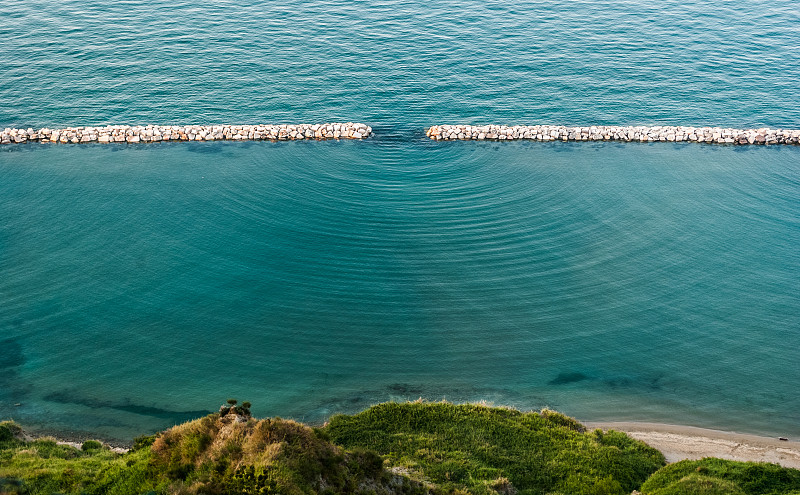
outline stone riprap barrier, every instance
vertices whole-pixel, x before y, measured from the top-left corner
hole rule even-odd
[[[651,142],[659,141],[674,142],[692,142],[726,144],[800,144],[800,130],[772,129],[767,128],[755,129],[742,129],[710,127],[662,126],[590,126],[572,127],[551,125],[513,126],[489,125],[478,126],[468,125],[435,125],[426,130],[426,136],[436,140],[525,140],[548,141],[606,141]]]
[[[364,124],[347,122],[349,123],[258,125],[149,125],[141,126],[113,125],[97,127],[90,126],[55,129],[44,128],[36,130],[32,128],[24,129],[5,128],[0,133],[0,144],[23,143],[32,141],[58,143],[128,143],[176,141],[255,140],[289,140],[360,139],[372,136],[372,128]]]

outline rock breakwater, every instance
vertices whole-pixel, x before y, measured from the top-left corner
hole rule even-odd
[[[97,127],[90,126],[55,129],[44,128],[36,130],[32,128],[24,129],[5,128],[0,133],[0,144],[24,143],[33,141],[57,143],[133,143],[171,141],[260,140],[291,140],[360,139],[372,136],[372,128],[364,124],[348,122],[344,123],[307,124],[290,125],[286,124],[276,125],[261,124],[257,125],[147,125],[141,126],[113,125]]]
[[[525,140],[548,141],[579,141],[674,142],[690,142],[743,145],[748,144],[800,144],[800,130],[772,129],[768,128],[754,129],[743,129],[711,127],[663,126],[590,126],[572,127],[551,125],[513,126],[489,125],[478,126],[468,125],[435,125],[426,130],[426,135],[435,140]]]

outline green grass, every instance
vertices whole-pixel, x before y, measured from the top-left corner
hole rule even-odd
[[[721,494],[744,495],[800,495],[800,471],[779,466],[775,464],[731,461],[714,458],[708,458],[695,461],[683,461],[672,464],[658,471],[642,485],[641,492],[646,495],[712,495]]]
[[[84,442],[81,449],[59,445],[51,438],[23,442],[20,427],[11,422],[0,422],[0,495],[49,495],[54,493],[82,495],[303,494],[321,493],[398,494],[522,494],[629,494],[636,488],[646,495],[800,495],[800,471],[762,463],[746,463],[713,459],[679,462],[665,467],[661,453],[619,432],[586,431],[579,422],[555,412],[525,413],[511,409],[441,403],[384,403],[352,416],[334,416],[325,428],[315,428],[279,418],[258,420],[247,416],[213,414],[154,435],[135,438],[132,451],[120,455],[94,441]]]
[[[93,441],[84,442],[82,449],[59,445],[49,438],[26,443],[17,439],[18,427],[12,424],[0,424],[0,432],[15,431],[0,442],[0,494],[39,495],[58,493],[94,495],[159,494],[241,494],[374,493],[421,494],[426,492],[422,485],[385,471],[382,458],[370,450],[357,449],[346,451],[330,443],[323,432],[295,422],[278,418],[259,420],[226,415],[213,414],[172,428],[155,437],[139,437],[135,443],[135,449],[126,454],[117,454]]]
[[[421,491],[418,486],[407,480],[396,480],[384,470],[382,460],[374,453],[357,449],[347,452],[329,442],[323,432],[295,422],[278,418],[258,420],[250,418],[240,421],[230,415],[223,417],[215,414],[170,429],[156,439],[151,448],[154,465],[171,480],[180,481],[187,493],[220,493],[355,493],[392,490],[397,493],[413,493]]]
[[[16,494],[45,495],[56,493],[105,494],[144,493],[159,488],[153,481],[157,474],[150,466],[150,450],[142,450],[123,455],[114,453],[97,442],[89,443],[86,450],[80,450],[69,446],[59,445],[52,439],[41,439],[30,442],[25,442],[13,438],[0,441],[0,493]],[[19,432],[19,427],[11,423],[1,423],[0,436],[4,427]]]
[[[581,424],[561,414],[546,410],[539,413],[525,413],[510,409],[442,403],[383,403],[353,416],[334,416],[326,429],[333,442],[347,448],[369,448],[387,458],[391,466],[401,469],[416,478],[447,490],[489,493],[518,490],[520,494],[560,493],[569,494],[628,494],[642,484],[648,476],[665,464],[661,453],[619,432],[585,431]]]

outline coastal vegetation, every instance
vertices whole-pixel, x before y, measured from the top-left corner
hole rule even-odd
[[[492,493],[518,491],[522,493],[587,493],[606,494],[629,493],[665,463],[660,452],[619,432],[588,431],[578,422],[559,413],[547,410],[528,413],[506,408],[495,408],[472,404],[424,403],[383,403],[353,416],[334,416],[326,429],[333,442],[346,448],[369,448],[384,457],[391,468],[400,469],[414,479],[434,484],[448,492]]]
[[[776,464],[732,461],[713,458],[707,458],[693,461],[686,460],[669,465],[661,469],[648,479],[641,488],[643,495],[679,495],[683,494],[724,495],[800,495],[800,470],[784,468]]]
[[[769,464],[743,463],[713,459],[686,461],[666,466],[660,452],[619,432],[588,431],[578,421],[553,411],[528,412],[472,404],[426,403],[383,403],[354,415],[335,415],[326,426],[316,428],[281,418],[256,419],[250,416],[250,404],[230,400],[216,413],[174,427],[155,435],[136,438],[130,451],[120,454],[92,439],[76,447],[58,444],[53,438],[27,439],[19,426],[11,422],[0,423],[0,494],[267,494],[342,493],[405,494],[630,494],[634,489],[648,495],[733,493],[738,494],[800,494],[800,471]]]

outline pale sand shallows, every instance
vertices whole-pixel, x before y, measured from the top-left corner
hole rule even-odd
[[[714,457],[732,460],[776,463],[785,467],[800,469],[800,441],[784,441],[774,438],[720,431],[695,427],[650,423],[626,422],[584,422],[585,426],[592,429],[600,428],[605,431],[612,430],[622,431],[634,438],[642,441],[662,452],[669,463],[687,459],[700,459],[706,457]]]

